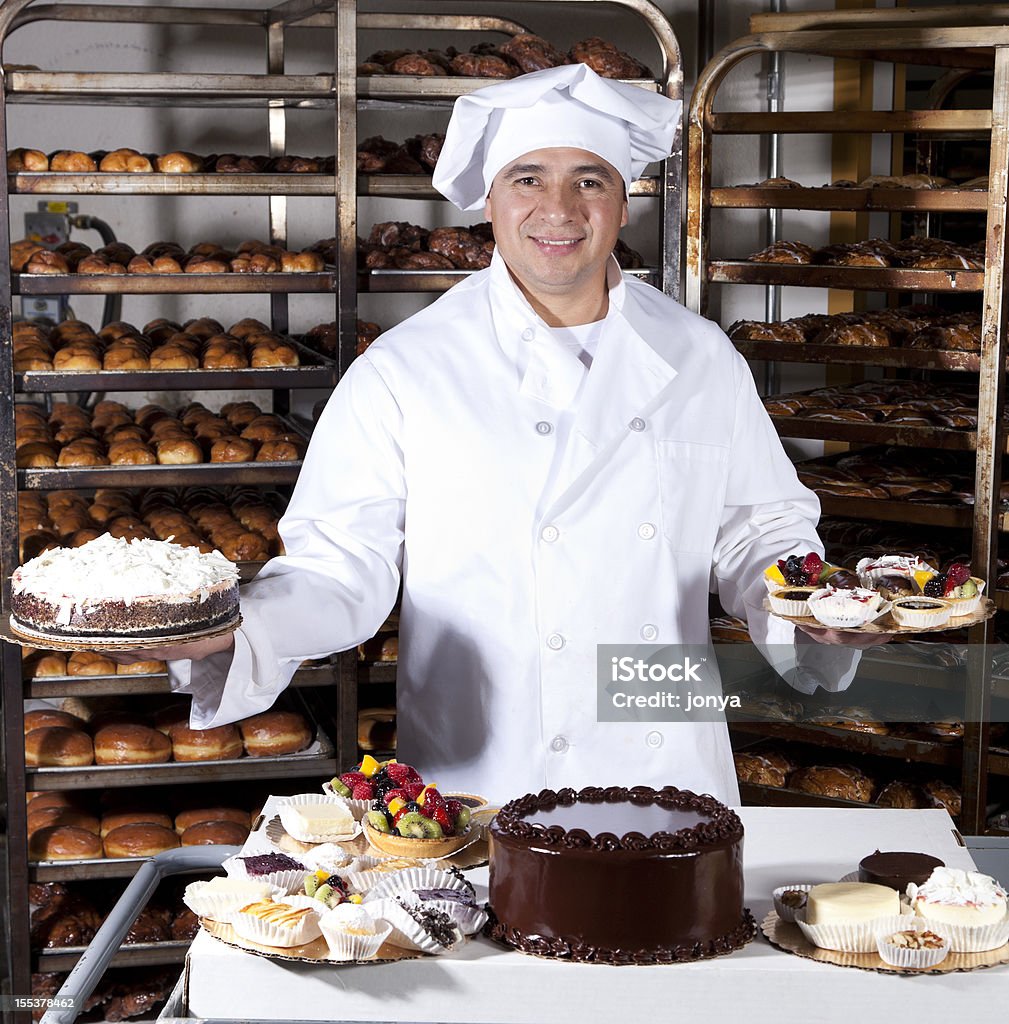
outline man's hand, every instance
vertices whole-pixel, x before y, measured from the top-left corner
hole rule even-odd
[[[171,646],[146,649],[111,651],[106,655],[112,660],[123,665],[149,659],[154,653],[159,659],[167,661],[188,660],[198,661],[210,656],[234,648],[234,633],[229,633],[225,635],[176,644]]]
[[[823,627],[814,627],[800,623],[796,623],[797,628],[815,642],[820,644],[850,647],[863,650],[888,643],[893,638],[894,634],[863,632],[852,630],[842,630]]]

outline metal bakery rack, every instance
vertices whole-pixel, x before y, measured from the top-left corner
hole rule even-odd
[[[15,469],[12,396],[29,396],[45,402],[53,393],[145,390],[188,392],[221,389],[263,389],[272,392],[274,411],[288,415],[297,390],[331,388],[356,356],[358,291],[444,291],[464,274],[414,272],[358,275],[356,250],[358,197],[437,199],[427,176],[355,175],[358,107],[438,106],[447,113],[455,96],[490,83],[484,79],[386,76],[357,77],[357,31],[454,32],[466,45],[480,33],[508,37],[528,30],[524,24],[482,13],[449,14],[441,0],[430,0],[423,13],[358,13],[355,0],[286,0],[252,9],[213,4],[186,7],[8,1],[0,7],[0,44],[27,25],[44,22],[54,31],[70,31],[82,23],[100,24],[111,37],[128,24],[193,27],[221,38],[231,30],[257,30],[265,50],[263,73],[72,71],[11,67],[0,81],[0,149],[31,141],[7,138],[7,104],[115,107],[171,108],[268,109],[268,155],[284,155],[289,118],[300,110],[332,110],[336,173],[89,173],[8,171],[0,166],[0,252],[7,253],[11,239],[9,196],[268,196],[268,242],[286,245],[288,197],[303,196],[332,201],[336,245],[332,262],[320,273],[108,276],[0,274],[0,378],[7,381],[0,417],[0,563],[4,580],[0,613],[9,612],[9,575],[18,562],[17,491],[159,484],[292,484],[300,463],[45,470]],[[268,293],[273,329],[287,335],[291,325],[290,294],[332,293],[340,345],[332,361],[303,352],[299,368],[78,373],[14,370],[11,343],[11,296],[110,294],[203,295]],[[23,766],[23,698],[168,692],[166,676],[38,677],[21,681],[20,649],[3,644],[3,750],[6,769],[7,837],[2,897],[9,903],[10,991],[31,991],[27,883],[36,878],[93,877],[125,870],[107,863],[66,868],[29,864],[26,854],[26,787],[115,786],[115,777],[140,787],[162,777],[182,780],[202,771],[190,765],[167,765],[157,771],[26,772]],[[329,666],[304,666],[294,681],[304,695],[336,681],[333,747],[311,763],[293,758],[269,767],[252,759],[220,769],[233,778],[314,774],[320,778],[356,760],[356,709],[358,680],[391,684],[394,665],[359,666],[352,651]],[[673,153],[653,175],[636,184],[631,195],[657,203],[658,264],[642,272],[672,295],[678,292],[680,276],[680,138]],[[621,17],[649,39],[661,67],[656,78],[633,83],[680,99],[682,78],[679,47],[665,18],[649,0],[569,0],[574,8]],[[316,74],[287,74],[285,59],[294,39],[293,28],[333,33],[335,58],[332,70]],[[153,962],[179,959],[178,949],[124,953]],[[555,11],[562,0],[523,0],[530,14]],[[466,7],[492,10],[493,0],[478,0]]]
[[[825,287],[852,292],[911,293],[913,298],[967,293],[976,296],[983,314],[979,352],[739,340],[735,345],[748,359],[920,371],[952,371],[978,383],[976,430],[820,421],[782,415],[774,419],[781,436],[974,452],[975,488],[974,507],[824,494],[823,514],[972,530],[973,573],[995,583],[998,537],[1009,530],[999,493],[1006,440],[1003,420],[1006,355],[1006,184],[1009,173],[1009,7],[996,3],[987,6],[862,12],[836,11],[752,16],[751,34],[728,45],[704,68],[693,94],[689,118],[686,300],[689,307],[704,314],[714,288],[740,284],[798,288]],[[987,252],[983,271],[769,264],[712,252],[712,226],[723,210],[771,210],[914,213],[916,228],[941,211],[985,215]],[[990,189],[978,191],[947,187],[923,188],[714,184],[712,153],[718,136],[766,137],[792,134],[822,134],[849,139],[884,134],[895,136],[893,174],[903,173],[900,142],[906,133],[923,148],[945,138],[979,135],[990,142]],[[853,109],[826,111],[748,112],[717,109],[720,89],[730,71],[748,59],[781,54],[952,69],[935,95],[945,99],[952,84],[979,70],[995,71],[990,109]],[[1006,772],[1006,757],[990,744],[990,706],[994,692],[990,659],[995,620],[972,628],[966,661],[958,670],[914,669],[914,686],[937,686],[963,695],[965,732],[961,743],[921,742],[805,725],[751,722],[735,726],[737,740],[758,734],[808,744],[835,751],[892,759],[889,763],[921,762],[943,766],[959,779],[963,800],[960,828],[966,835],[985,832],[989,778]],[[772,787],[743,785],[743,798],[760,803],[833,803],[829,799]],[[1003,607],[1007,594],[993,594]]]

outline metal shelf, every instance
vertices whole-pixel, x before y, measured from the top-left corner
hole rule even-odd
[[[872,734],[802,723],[760,722],[751,721],[737,722],[729,718],[730,731],[816,745],[821,747],[855,753],[887,757],[944,766],[958,766],[962,759],[962,742],[944,743],[903,738],[886,734]]]
[[[358,681],[362,684],[395,683],[397,676],[397,664],[388,662],[372,662],[370,663],[359,663],[358,670]]]
[[[937,526],[969,529],[973,521],[973,509],[969,505],[962,508],[916,501],[912,503],[902,500],[846,497],[827,494],[819,494],[823,514],[850,517],[863,517],[868,519],[906,523],[909,518],[909,510],[913,508],[915,523],[926,526]]]
[[[732,342],[739,352],[747,358],[787,362],[807,362],[904,368],[963,371],[977,373],[980,365],[980,354],[975,352],[922,349],[905,349],[897,347],[877,347],[801,344],[741,340]]]
[[[787,806],[836,807],[878,809],[878,805],[870,802],[866,803],[816,795],[793,790],[783,787],[771,787],[739,782],[740,797],[742,805],[773,806]]]
[[[333,174],[311,173],[284,174],[266,173],[118,173],[20,172],[9,176],[11,194],[42,195],[192,195],[219,196],[230,195],[271,196],[276,195],[333,197],[337,179]]]
[[[32,881],[75,881],[114,878],[132,878],[139,866],[147,858],[104,858],[95,860],[29,862],[29,874]]]
[[[370,293],[430,292],[444,292],[462,280],[478,272],[471,270],[449,270],[429,271],[382,269],[361,272],[359,276],[359,291]],[[641,268],[625,272],[646,281],[657,280],[661,272],[656,268]]]
[[[109,963],[109,967],[133,967],[163,965],[184,963],[190,945],[189,941],[169,941],[157,943],[139,943],[122,946]],[[33,950],[33,956],[37,965],[37,970],[45,972],[68,971],[74,967],[84,951],[84,947],[70,947],[61,949]]]
[[[779,435],[784,437],[844,441],[863,444],[888,444],[940,449],[973,451],[976,446],[976,431],[961,430],[945,427],[903,426],[869,422],[843,422],[805,419],[801,416],[771,415],[772,420]]]
[[[405,101],[418,100],[434,102],[441,104],[454,101],[458,97],[501,81],[500,79],[472,78],[457,76],[430,76],[375,75],[358,77],[357,82],[357,93],[359,104],[365,106],[373,105],[373,101]],[[660,91],[660,84],[653,79],[624,79],[625,83],[655,92]]]
[[[357,179],[358,185],[358,194],[362,196],[411,198],[440,200],[444,197],[432,186],[430,177],[423,175],[378,174],[359,174]],[[661,192],[661,180],[655,177],[647,177],[633,181],[628,194],[633,197],[658,197]]]
[[[298,462],[200,463],[188,465],[111,466],[16,470],[18,490],[49,490],[69,488],[176,486],[187,485],[237,485],[292,484],[296,482],[302,463]]]
[[[710,204],[711,208],[740,209],[745,208],[838,211],[966,211],[987,213],[988,192],[948,188],[938,189],[813,187],[780,187],[734,186],[710,189]]]
[[[12,295],[110,294],[186,294],[331,293],[335,290],[336,272],[325,271],[318,273],[280,273],[258,274],[232,273],[206,274],[178,274],[46,275],[12,274]]]
[[[982,291],[984,278],[983,271],[957,270],[921,270],[898,268],[835,267],[829,266],[760,263],[746,260],[713,260],[708,263],[708,280],[717,283],[751,284],[886,291],[919,291],[969,293]]]

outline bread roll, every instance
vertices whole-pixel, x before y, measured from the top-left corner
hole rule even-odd
[[[33,767],[80,767],[92,764],[94,757],[94,750],[90,736],[78,729],[55,726],[35,729],[25,735],[25,765]]]
[[[163,828],[172,829],[173,825],[172,819],[167,813],[154,809],[136,808],[108,812],[102,816],[100,824],[100,834],[104,839],[108,833],[124,825],[147,824],[157,825]]]
[[[54,153],[49,162],[49,169],[55,172],[63,172],[82,173],[93,172],[97,170],[97,166],[93,158],[83,152],[62,150]]]
[[[149,159],[135,150],[127,148],[121,148],[108,153],[99,162],[98,169],[103,172],[112,173],[150,173],[154,170]]]
[[[299,445],[287,440],[268,440],[263,442],[257,453],[255,461],[260,462],[298,461],[301,457],[301,449]]]
[[[221,437],[214,441],[210,450],[210,461],[216,463],[241,463],[254,461],[256,454],[256,447],[251,441],[233,435]]]
[[[187,351],[178,344],[166,343],[152,350],[149,358],[151,370],[183,370],[198,369],[200,365],[199,358],[193,353]]]
[[[305,272],[318,273],[324,270],[325,265],[321,256],[314,252],[305,251],[301,252],[284,252],[281,259],[281,272]]]
[[[99,729],[95,734],[94,742],[95,752],[95,762],[100,765],[119,764],[145,764],[164,763],[170,760],[172,749],[170,740],[160,732],[147,726],[132,724],[113,725]]]
[[[176,815],[175,828],[177,832],[183,833],[196,824],[204,822],[216,822],[225,821],[235,823],[247,829],[250,824],[250,815],[248,811],[233,807],[206,806],[192,808],[181,811]]]
[[[167,671],[167,666],[165,661],[157,660],[142,660],[127,664],[117,663],[116,670],[117,674],[128,675],[140,675],[159,674]]]
[[[116,663],[106,656],[98,652],[92,651],[75,651],[69,656],[67,664],[67,674],[76,676],[109,675],[116,674]]]
[[[57,461],[58,468],[97,466],[109,465],[108,457],[89,446],[81,445],[77,440],[67,445],[60,451]]]
[[[126,271],[126,265],[110,258],[96,253],[85,257],[79,262],[76,268],[76,272],[82,275],[93,276],[124,275]]]
[[[246,561],[264,561],[269,558],[269,545],[265,538],[247,530],[224,537],[218,543],[218,547],[228,560],[237,562]]]
[[[211,274],[228,273],[230,269],[230,261],[200,256],[194,256],[187,260],[184,266],[184,273],[191,274]]]
[[[232,821],[222,820],[209,820],[192,825],[181,834],[181,846],[210,845],[227,845],[242,846],[250,834],[248,825],[242,825]]]
[[[170,439],[157,442],[155,446],[157,454],[158,463],[164,465],[176,465],[195,464],[203,462],[203,454],[201,448],[195,441],[182,439]]]
[[[62,676],[67,675],[67,655],[61,652],[39,651],[24,662],[24,668],[27,675],[31,677]]]
[[[203,161],[201,157],[191,153],[179,151],[174,151],[156,157],[155,164],[157,171],[163,173],[197,173],[203,169]]]
[[[76,716],[63,711],[52,708],[30,710],[24,713],[24,732],[27,733],[35,729],[57,727],[82,730],[85,725],[84,721]]]
[[[56,790],[57,791],[33,792],[26,793],[26,800],[29,813],[46,808],[70,808],[78,810],[87,810],[86,799],[81,792]]]
[[[278,711],[269,711],[246,719],[238,723],[248,756],[273,756],[297,752],[306,748],[312,742],[312,732],[302,715],[296,712]]]
[[[104,839],[105,855],[110,858],[135,857],[149,857],[167,850],[179,847],[180,841],[175,832],[159,824],[138,823],[122,825],[108,832]]]
[[[231,760],[241,757],[243,750],[242,739],[237,728],[233,724],[207,729],[192,729],[184,724],[176,724],[169,732],[175,761]]]
[[[40,441],[31,441],[17,447],[15,454],[16,469],[40,468],[56,468],[59,453],[52,444]]]
[[[108,451],[109,462],[113,465],[154,465],[158,463],[157,456],[147,445],[140,441],[133,440],[117,441],[110,445]]]
[[[83,829],[97,835],[100,831],[99,819],[94,815],[76,808],[52,806],[48,807],[30,808],[27,817],[27,829],[29,836],[34,832],[42,828],[49,828],[61,826],[71,826]]]
[[[29,839],[29,859],[37,861],[73,860],[97,859],[102,857],[102,843],[98,835],[88,830],[72,826],[55,826],[36,830]]]
[[[8,172],[15,173],[23,171],[36,172],[41,172],[49,170],[49,160],[45,153],[34,149],[19,148],[9,151],[7,159],[7,166]]]

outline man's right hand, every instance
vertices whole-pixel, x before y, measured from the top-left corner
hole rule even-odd
[[[198,661],[218,653],[232,649],[234,645],[234,633],[228,633],[221,636],[205,638],[164,647],[129,650],[111,651],[106,654],[111,660],[124,665],[140,661],[148,660],[155,654],[158,659],[167,661],[188,660]]]

